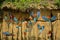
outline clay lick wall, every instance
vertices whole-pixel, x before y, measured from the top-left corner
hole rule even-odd
[[[49,22],[46,22],[38,21],[32,26],[32,30],[29,35],[29,32],[27,32],[26,36],[24,36],[24,31],[27,29],[28,30],[26,27],[26,21],[21,24],[21,22],[18,23],[20,24],[16,24],[16,23],[12,21],[7,21],[6,23],[5,19],[3,19],[3,30],[2,28],[3,32],[5,32],[9,30],[10,33],[12,33],[12,28],[13,30],[13,34],[15,34],[15,36],[13,38],[16,40],[17,36],[17,31],[19,30],[15,27],[18,25],[21,26],[22,24],[22,34],[21,34],[21,29],[19,29],[20,33],[19,31],[19,37],[17,37],[21,40],[21,35],[24,37],[22,38],[26,37],[31,36],[39,37],[43,39],[42,40],[44,39],[42,38],[44,38],[48,39],[49,34],[47,33],[51,30],[51,26]],[[57,21],[53,22],[54,30],[54,37],[56,34],[58,39],[59,37],[60,31],[59,33],[60,27],[59,28],[60,24],[59,26],[60,21],[59,20],[55,20]],[[51,12],[52,11],[47,10],[40,10],[40,18],[39,16],[38,20],[43,20],[42,17],[43,16],[49,16]],[[22,16],[23,14],[23,17],[27,17],[28,15],[29,14],[25,15],[27,14],[15,13],[10,13],[12,14],[18,18]],[[42,31],[40,35],[38,35],[39,33],[39,31],[37,27],[37,23],[38,24],[45,27],[43,31]],[[52,10],[53,15],[57,16],[58,19],[59,17],[60,11],[53,11]],[[9,13],[4,11],[4,16],[5,18],[6,13],[8,15],[8,14]],[[37,10],[33,10],[34,13],[37,13]],[[9,29],[8,26],[8,22],[11,22],[9,26]],[[11,40],[12,37],[9,37],[9,40]],[[5,36],[6,35],[3,35],[3,39]],[[35,39],[37,40],[37,38]],[[10,16],[8,16],[8,17],[9,17]],[[57,31],[57,32],[56,33],[56,31]],[[54,38],[55,40],[55,37]],[[27,39],[28,39],[28,38],[27,37]]]

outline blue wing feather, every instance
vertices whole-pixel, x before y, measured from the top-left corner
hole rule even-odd
[[[40,29],[40,25],[39,24],[37,25],[38,29]]]
[[[15,17],[14,16],[14,20],[17,24],[18,23],[18,19]]]
[[[7,20],[8,18],[9,17],[5,16],[4,19]]]
[[[42,30],[44,30],[44,26],[42,26]]]
[[[16,28],[22,28],[20,26],[16,26]]]
[[[56,20],[56,16],[54,16],[51,18],[51,22],[52,21]]]
[[[37,18],[34,18],[34,22],[38,21],[37,20]]]
[[[37,16],[39,19],[40,15],[40,11],[37,12]]]
[[[44,16],[42,16],[43,20],[45,21],[49,21],[49,19]]]
[[[39,32],[42,32],[44,30],[44,26],[42,26],[42,29],[39,29]]]
[[[31,10],[30,15],[33,16],[33,11],[32,12]]]
[[[32,22],[30,21],[29,20],[29,25],[32,26]]]
[[[11,34],[8,32],[3,32],[3,34],[7,35]]]

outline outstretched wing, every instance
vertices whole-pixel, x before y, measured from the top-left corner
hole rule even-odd
[[[11,34],[8,32],[3,32],[3,34],[7,35]]]
[[[37,16],[39,19],[40,15],[40,11],[37,12]]]
[[[32,26],[32,22],[30,20],[29,22],[29,26]]]
[[[37,18],[34,18],[34,22],[38,21],[37,20]]]
[[[41,33],[44,29],[44,26],[42,26],[39,30]]]
[[[17,24],[18,23],[18,19],[15,17],[14,16],[14,20]]]
[[[16,28],[22,28],[20,26],[16,26]]]
[[[49,19],[44,16],[42,16],[43,20],[45,21],[49,21]]]
[[[44,30],[44,26],[42,26],[42,30]]]
[[[52,23],[55,19],[56,21],[56,16],[53,16],[51,19]]]
[[[37,26],[39,30],[41,26],[38,24]]]
[[[31,11],[30,14],[30,16],[33,16],[33,11]]]
[[[43,32],[41,31],[43,30],[39,30],[39,33]]]

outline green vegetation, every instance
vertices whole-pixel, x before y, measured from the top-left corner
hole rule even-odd
[[[32,8],[35,8],[35,5],[37,5],[41,3],[41,5],[43,5],[45,8],[46,6],[50,5],[46,2],[41,3],[42,1],[45,1],[45,0],[0,0],[0,7],[2,7],[2,5],[5,2],[4,6],[5,4],[12,3],[12,5],[14,5],[17,9],[20,9],[20,10],[26,10],[27,8],[30,8],[30,5],[32,5]],[[60,0],[54,0],[56,4],[56,6],[60,7]],[[32,4],[33,4],[33,5]]]
[[[58,7],[59,9],[60,7],[60,0],[55,0],[56,4]]]

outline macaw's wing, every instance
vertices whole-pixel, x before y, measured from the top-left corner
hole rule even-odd
[[[14,21],[17,21],[17,19],[18,18],[14,17]]]
[[[11,34],[8,32],[3,32],[3,34],[7,35]]]
[[[37,20],[37,18],[34,18],[34,22],[38,21]]]
[[[39,30],[40,34],[43,30]]]
[[[21,26],[16,26],[16,28],[21,28]]]
[[[39,30],[41,28],[42,27],[38,24],[37,26]]]
[[[44,30],[44,26],[41,26],[43,27],[38,30],[41,32]]]
[[[18,19],[15,17],[14,16],[14,20],[17,24],[18,23]]]
[[[31,11],[30,14],[30,16],[33,16],[33,11]]]
[[[28,30],[26,28],[24,32],[28,32]]]
[[[42,17],[44,21],[49,21],[49,19],[47,17],[43,16]]]
[[[40,15],[40,11],[37,12],[37,16],[39,19]]]
[[[30,20],[29,22],[29,26],[32,26],[32,22]]]
[[[6,16],[3,18],[6,20],[8,20],[8,17]]]
[[[53,16],[51,19],[52,22],[56,20],[56,16]]]
[[[42,26],[42,30],[44,30],[44,26]]]

